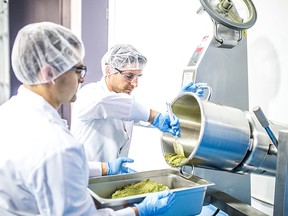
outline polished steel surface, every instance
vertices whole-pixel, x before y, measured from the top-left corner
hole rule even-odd
[[[182,144],[187,160],[180,165],[189,164],[201,167],[207,167],[221,170],[232,171],[242,160],[249,149],[250,143],[250,129],[249,124],[244,114],[241,110],[225,106],[218,105],[212,102],[206,101],[201,101],[197,96],[192,93],[185,93],[176,97],[172,103],[173,113],[180,119],[181,131],[181,136],[180,141]],[[173,140],[171,134],[163,133],[161,140],[163,154],[168,153],[173,153]]]
[[[184,152],[187,159],[179,166],[187,165],[218,170],[233,172],[241,174],[251,173],[275,176],[276,172],[277,149],[271,140],[269,136],[253,112],[243,111],[239,109],[221,105],[208,101],[204,101],[192,93],[185,93],[175,98],[172,104],[173,113],[180,119],[180,124],[181,136],[180,141],[184,149]],[[167,153],[173,153],[173,137],[167,133],[163,133],[161,139],[163,156]],[[278,137],[279,130],[288,130],[288,126],[280,123],[269,121],[272,132]]]
[[[176,195],[174,203],[164,215],[192,215],[199,214],[201,211],[207,187],[214,184],[196,176],[192,176],[188,179],[181,176],[178,169],[174,169],[166,169],[149,171],[133,173],[122,175],[106,176],[102,177],[92,178],[89,181],[88,190],[93,198],[95,203],[98,208],[103,208],[108,207],[116,210],[142,201],[146,196],[148,194],[143,194],[121,198],[115,199],[110,199],[112,193],[124,186],[144,180],[148,178],[165,185],[169,187]]]
[[[208,188],[204,202],[204,204],[209,203],[207,204],[212,204],[212,205],[226,213],[227,215],[236,216],[266,216],[268,215],[256,209],[245,203],[244,203],[237,199],[221,191],[215,190],[209,190]]]
[[[251,173],[275,176],[276,170],[276,160],[277,156],[271,153],[272,148],[274,151],[274,146],[271,142],[270,139],[265,130],[261,125],[256,116],[251,112],[244,112],[249,122],[251,130],[251,148],[244,158],[242,162],[237,168],[234,172],[243,173]]]
[[[198,82],[205,82],[209,84],[213,90],[213,93],[209,101],[219,104],[244,110],[248,110],[249,108],[248,76],[247,49],[247,37],[245,37],[232,49],[219,48],[217,43],[212,35],[204,35],[202,40],[193,53],[183,73],[183,84],[191,81]],[[215,186],[213,187],[226,193],[248,204],[251,203],[250,193],[251,195],[250,175],[236,175],[232,172],[228,172],[196,167],[195,170],[195,174],[210,181],[215,182]],[[223,181],[223,179],[229,179],[229,181]]]

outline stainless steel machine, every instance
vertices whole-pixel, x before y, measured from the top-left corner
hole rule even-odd
[[[200,100],[192,93],[185,93],[175,98],[171,104],[173,112],[180,118],[182,136],[179,140],[184,149],[186,160],[179,165],[183,170],[188,166],[194,167],[194,174],[215,183],[207,193],[206,198],[207,203],[215,206],[230,215],[266,215],[251,207],[250,182],[250,173],[265,175],[276,176],[274,211],[274,215],[288,215],[287,186],[286,174],[288,166],[287,162],[288,146],[288,126],[267,120],[260,107],[255,107],[254,111],[249,113],[248,82],[247,45],[247,29],[253,26],[257,17],[256,10],[251,0],[200,0],[202,6],[197,13],[205,11],[209,14],[212,20],[215,35],[206,35],[194,52],[187,66],[183,71],[183,85],[191,81],[208,83],[213,90],[212,94],[208,90],[209,99]],[[174,139],[171,135],[164,133],[161,139],[163,154],[174,153],[173,145]]]

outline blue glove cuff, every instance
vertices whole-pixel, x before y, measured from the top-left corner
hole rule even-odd
[[[142,216],[143,215],[145,211],[143,212],[142,213],[143,208],[142,210],[140,203],[141,204],[140,202],[139,204],[135,204],[133,205],[137,208],[138,214],[140,216]]]
[[[107,175],[111,175],[112,174],[111,163],[112,162],[108,162],[107,165],[108,166]]]
[[[153,122],[152,125],[156,127],[158,126],[159,122],[159,118],[161,113],[158,113],[156,117],[155,117]]]

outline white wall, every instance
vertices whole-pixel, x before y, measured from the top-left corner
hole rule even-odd
[[[183,69],[187,64],[195,49],[205,33],[212,31],[212,22],[207,14],[201,15],[196,14],[197,9],[201,6],[200,2],[192,0],[181,0],[181,4],[176,0],[124,0],[118,1],[110,0],[109,3],[109,26],[109,45],[113,45],[116,43],[129,43],[133,45],[148,58],[148,63],[144,71],[144,75],[139,82],[139,86],[136,90],[137,99],[142,99],[147,105],[160,111],[166,111],[165,104],[166,100],[172,100],[180,89]],[[158,130],[142,128],[135,128],[132,142],[131,155],[136,160],[134,166],[140,171],[168,167],[162,155],[160,145],[160,134]]]
[[[256,23],[248,33],[248,51],[249,85],[249,96],[250,110],[255,106],[260,106],[269,119],[283,123],[288,125],[288,116],[287,112],[288,108],[288,103],[287,96],[288,88],[287,84],[288,78],[288,65],[287,56],[288,44],[287,39],[288,27],[284,22],[287,18],[288,1],[284,0],[275,0],[272,5],[270,0],[255,0],[254,3],[258,13],[258,18]],[[251,189],[252,197],[257,198],[252,200],[252,205],[259,207],[263,210],[265,209],[267,214],[272,215],[271,207],[264,204],[262,205],[255,199],[259,199],[271,204],[274,204],[274,196],[275,178],[262,176],[253,175],[251,179]],[[278,5],[274,9],[274,5]]]
[[[284,21],[287,17],[288,1],[284,0],[275,0],[272,5],[270,0],[255,0],[254,3],[258,13],[258,18],[256,23],[248,34],[248,53],[250,88],[250,106],[251,108],[259,104],[270,119],[288,124],[288,118],[287,111],[288,105],[288,100],[285,100],[288,88],[287,84],[288,78],[288,69],[287,54],[288,44],[287,39],[288,27]],[[273,5],[278,5],[274,9]]]
[[[81,38],[82,26],[81,27],[82,21],[82,4],[81,0],[75,0],[71,1],[71,29],[75,34],[76,32],[77,36]]]
[[[196,14],[197,9],[201,6],[200,1],[190,0],[120,0],[110,0],[109,35],[109,44],[122,43],[129,43],[133,45],[149,58],[143,79],[139,83],[140,85],[135,93],[137,97],[143,99],[148,105],[161,111],[165,111],[165,101],[173,98],[180,88],[183,69],[187,64],[194,50],[205,34],[212,32],[212,23],[207,13],[200,15]],[[254,0],[258,16],[256,23],[252,28],[247,31],[248,38],[249,101],[251,110],[254,106],[260,106],[269,119],[288,124],[288,101],[285,96],[288,91],[288,72],[287,52],[288,48],[287,36],[288,28],[285,23],[288,6],[288,0],[276,0],[272,2],[267,0]],[[134,168],[140,171],[144,170],[157,169],[168,167],[163,158],[160,145],[160,133],[156,130],[150,129],[136,128],[133,137],[133,141],[130,156],[135,159]],[[252,196],[273,204],[274,184],[274,178],[252,175]],[[272,214],[269,207],[253,202],[255,206],[268,214]]]

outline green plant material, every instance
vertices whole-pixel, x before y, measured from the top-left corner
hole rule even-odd
[[[149,179],[148,179],[135,183],[125,186],[122,188],[114,192],[111,197],[112,199],[119,198],[141,194],[148,193],[157,192],[166,190],[170,190],[169,189],[167,186],[158,183],[153,180]]]
[[[166,162],[171,166],[173,167],[177,167],[181,165],[179,164],[182,164],[187,158],[185,156],[173,153],[165,153],[164,157],[165,157]]]

